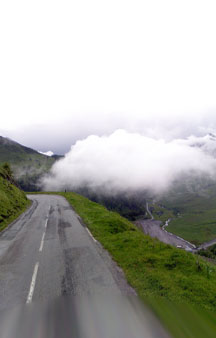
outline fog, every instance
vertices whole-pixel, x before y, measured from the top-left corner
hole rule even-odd
[[[0,2],[0,28],[2,33],[0,39],[2,52],[0,54],[0,109],[1,113],[0,134],[32,148],[62,154],[69,151],[72,144],[93,134],[100,136],[113,134],[118,128],[153,138],[168,140],[196,135],[202,136],[216,126],[216,56],[215,33],[216,29],[215,10],[215,1],[211,0],[201,1],[193,0],[173,1],[169,0],[135,1],[112,0],[108,2],[96,0],[71,1],[67,0],[57,1],[46,0],[34,2],[23,0],[18,1],[13,0]]]
[[[166,191],[170,186],[180,175],[194,173],[198,175],[207,175],[213,178],[216,171],[216,160],[214,156],[216,148],[216,140],[215,136],[210,134],[201,137],[193,136],[183,139],[175,139],[168,141],[151,137],[144,136],[138,133],[130,133],[124,130],[118,130],[109,135],[100,136],[92,135],[81,141],[77,141],[63,159],[59,161],[52,167],[50,175],[43,179],[43,186],[45,190],[79,189],[81,187],[87,187],[94,190],[101,189],[105,192],[114,192],[134,191],[140,189],[146,189],[158,193]]]
[[[208,133],[216,131],[216,117],[215,110],[211,111],[201,111],[197,110],[196,113],[186,112],[182,111],[180,114],[161,113],[157,112],[151,114],[147,111],[140,114],[135,111],[128,113],[119,112],[106,114],[102,113],[71,114],[71,117],[66,118],[62,115],[57,122],[50,119],[49,125],[45,123],[35,124],[27,127],[25,126],[12,130],[0,130],[0,135],[8,137],[24,145],[43,152],[51,151],[57,154],[64,154],[70,150],[71,146],[75,144],[77,140],[84,140],[90,135],[96,135],[100,136],[113,134],[118,129],[123,129],[131,133],[137,133],[155,139],[162,139],[169,141],[178,138],[185,138],[191,135],[200,136],[204,136]]]

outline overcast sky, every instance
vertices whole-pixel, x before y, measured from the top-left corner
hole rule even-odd
[[[216,1],[184,0],[179,1],[171,0],[140,0],[113,0],[41,1],[8,0],[0,2],[0,115],[0,134],[7,136],[36,149],[44,151],[51,150],[58,153],[62,153],[70,149],[71,144],[92,134],[110,134],[119,128],[153,137],[173,138],[193,134],[203,134],[216,128],[216,46],[215,42],[216,26]]]

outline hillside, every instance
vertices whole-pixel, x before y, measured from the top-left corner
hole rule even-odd
[[[0,166],[0,231],[6,227],[10,223],[20,215],[27,207],[31,203],[27,199],[23,191],[22,191],[15,186],[10,171],[6,168]]]
[[[21,188],[26,191],[32,191],[39,190],[39,187],[37,185],[38,181],[43,174],[49,171],[49,170],[54,163],[60,156],[54,155],[51,157],[41,154],[34,150],[30,148],[24,146],[7,138],[0,136],[0,164],[7,162],[11,165],[16,180]]]
[[[209,241],[216,238],[216,186],[215,181],[209,179],[201,180],[188,180],[190,179],[178,182],[165,194],[155,199],[154,203],[150,204],[155,219],[164,221],[171,218],[169,226],[165,229],[193,243],[198,246],[202,243]]]

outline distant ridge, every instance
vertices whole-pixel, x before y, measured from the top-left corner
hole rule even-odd
[[[28,191],[35,191],[40,190],[40,180],[42,176],[48,172],[57,159],[58,160],[63,156],[59,155],[48,156],[40,153],[35,150],[20,144],[17,142],[5,137],[0,136],[0,164],[7,162],[11,165],[16,180],[19,185],[23,190]]]

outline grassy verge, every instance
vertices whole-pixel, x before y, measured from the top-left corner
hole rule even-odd
[[[19,189],[13,184],[10,182],[10,178],[7,175],[2,167],[0,167],[0,231],[1,231],[8,226],[7,225],[11,223],[12,222],[23,213],[30,204],[31,203],[26,197],[24,192]]]

